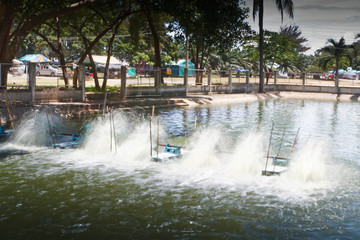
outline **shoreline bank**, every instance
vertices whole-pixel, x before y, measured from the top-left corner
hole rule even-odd
[[[297,92],[268,92],[266,93],[228,94],[194,95],[191,95],[187,97],[154,97],[128,98],[123,100],[113,99],[108,99],[106,102],[106,106],[110,108],[121,109],[130,109],[141,108],[145,109],[154,107],[187,107],[185,106],[193,107],[210,104],[232,104],[259,101],[264,101],[272,99],[294,99],[326,101],[358,101],[360,96],[358,95],[343,94],[339,96],[337,94]],[[53,109],[54,112],[62,116],[69,117],[97,114],[101,114],[104,109],[104,99],[98,101],[86,102],[54,102],[37,104],[32,106],[28,105],[21,105],[15,106],[16,111],[15,115],[17,120],[20,119],[23,114],[29,111],[34,111],[48,108],[49,109]],[[9,122],[9,115],[5,107],[0,110],[0,118],[1,122]]]

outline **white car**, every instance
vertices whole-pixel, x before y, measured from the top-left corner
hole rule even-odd
[[[62,76],[62,70],[56,66],[46,65],[42,65],[38,64],[36,68],[36,75],[39,76],[53,76],[51,77],[58,76]]]
[[[277,71],[277,77],[280,78],[288,78],[289,77],[287,72],[283,72],[279,71],[278,73]]]

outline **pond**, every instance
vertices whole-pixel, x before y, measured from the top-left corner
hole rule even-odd
[[[152,120],[152,151],[156,151],[158,131],[160,143],[169,143],[184,146],[185,155],[180,159],[163,163],[150,161],[150,111],[139,109],[132,111],[114,110],[112,114],[86,119],[64,119],[52,116],[58,132],[77,132],[85,122],[90,125],[81,146],[76,149],[55,149],[51,147],[52,140],[49,134],[49,118],[45,112],[26,114],[13,137],[0,143],[0,233],[3,239],[168,239],[172,238],[189,239],[270,239],[276,238],[305,239],[360,239],[360,166],[360,109],[357,102],[334,102],[303,100],[271,100],[267,101],[226,105],[157,109]],[[288,171],[279,176],[264,177],[260,175],[265,163],[267,151],[290,158]],[[294,153],[290,153],[298,135]]]

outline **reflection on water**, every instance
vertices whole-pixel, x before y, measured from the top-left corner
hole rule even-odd
[[[176,238],[256,238],[309,238],[314,239],[331,238],[359,238],[359,180],[360,128],[358,103],[322,102],[307,100],[270,100],[272,101],[190,108],[157,109],[155,118],[160,117],[159,135],[160,143],[185,144],[185,127],[187,132],[185,154],[181,159],[163,164],[149,161],[150,143],[150,127],[148,118],[150,113],[136,110],[132,112],[114,111],[115,137],[112,131],[109,115],[96,117],[90,121],[91,127],[87,129],[84,142],[79,149],[51,149],[46,117],[42,113],[26,116],[13,138],[0,144],[0,175],[2,182],[0,186],[0,231],[4,239],[59,238],[84,238],[97,239],[106,237],[118,239],[149,238],[163,239]],[[263,177],[260,170],[264,167],[271,125],[274,124],[271,153],[291,157],[289,171],[281,176]],[[68,132],[75,131],[83,124],[75,119],[71,121],[55,118],[59,130],[66,127]],[[290,154],[294,139],[300,127],[300,136],[295,152]],[[152,124],[153,146],[156,146],[157,124]],[[286,134],[280,145],[284,129]],[[198,124],[195,130],[195,115]]]

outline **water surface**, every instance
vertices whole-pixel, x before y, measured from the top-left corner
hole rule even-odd
[[[171,238],[192,239],[285,239],[358,239],[360,235],[360,202],[359,172],[360,109],[357,102],[332,102],[303,100],[271,100],[271,101],[226,105],[216,105],[203,107],[158,109],[152,121],[153,145],[155,152],[158,118],[160,142],[185,145],[185,129],[186,133],[186,153],[182,159],[165,163],[154,163],[149,160],[150,144],[149,112],[139,110],[131,112],[114,111],[115,138],[109,114],[86,121],[91,124],[81,149],[51,149],[51,139],[48,134],[48,122],[45,113],[30,114],[24,118],[14,137],[0,144],[0,232],[3,239],[167,239]],[[289,171],[281,176],[263,177],[260,172],[264,166],[272,125],[273,129],[270,153],[291,157]],[[60,131],[77,131],[84,121],[61,119],[55,116],[54,121]],[[294,153],[290,154],[299,127],[299,139]]]

